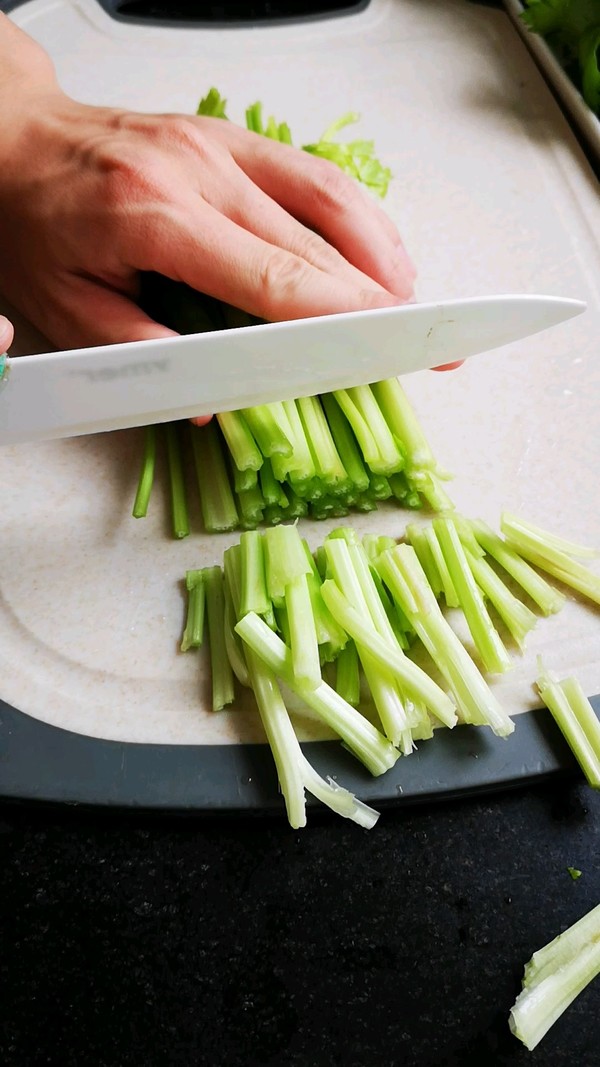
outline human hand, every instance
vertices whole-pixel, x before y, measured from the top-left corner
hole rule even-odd
[[[223,120],[172,115],[146,115],[79,104],[67,98],[54,83],[43,86],[43,99],[11,114],[9,138],[4,134],[0,178],[0,239],[7,254],[0,265],[0,290],[54,343],[63,348],[167,336],[172,332],[149,318],[135,305],[141,271],[156,271],[271,321],[398,304],[412,297],[414,272],[395,227],[376,204],[332,164],[247,131]]]
[[[14,334],[12,323],[4,316],[0,314],[0,354],[5,354],[12,343]]]

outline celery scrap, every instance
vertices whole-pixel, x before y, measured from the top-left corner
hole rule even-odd
[[[156,426],[146,426],[144,433],[144,445],[142,463],[132,514],[136,518],[146,517],[154,479],[156,458],[157,430]]]
[[[512,1033],[531,1051],[536,1047],[551,1027],[579,994],[600,972],[600,904],[535,954],[525,968],[523,987],[510,1013],[509,1024]]]
[[[548,707],[577,760],[588,782],[593,788],[600,789],[600,723],[578,680],[571,676],[559,682],[554,674],[545,669],[540,657],[536,684],[544,703]]]

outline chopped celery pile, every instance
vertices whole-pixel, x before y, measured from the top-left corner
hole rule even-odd
[[[509,1022],[511,1031],[530,1051],[535,1048],[551,1027],[579,994],[600,972],[600,904],[573,925],[540,950],[535,953],[525,968],[523,987],[510,1013]]]
[[[167,427],[166,432],[174,537],[184,537],[188,528],[185,468],[195,471],[205,531],[252,530],[261,524],[276,524],[307,515],[315,519],[342,518],[352,511],[373,511],[381,500],[389,499],[414,510],[425,505],[438,512],[453,506],[441,483],[448,477],[437,464],[401,385],[394,379],[321,396],[264,405],[220,414],[206,428]],[[260,320],[181,284],[153,273],[142,277],[141,305],[152,317],[182,334],[256,325]],[[375,156],[372,141],[340,141],[337,134],[360,117],[351,112],[332,124],[317,142],[303,146],[305,151],[329,159],[380,197],[386,195],[391,173]],[[153,482],[157,447],[156,430],[148,428],[133,515],[140,518],[147,513]],[[252,132],[291,144],[290,128],[272,117],[264,121],[260,102],[246,110],[246,125]],[[198,114],[227,120],[227,103],[213,87],[198,106]]]
[[[509,641],[521,649],[538,616],[513,589],[520,585],[523,596],[532,599],[542,614],[558,610],[563,599],[508,542],[480,523],[453,514],[422,524],[410,523],[402,541],[367,533],[362,540],[350,525],[333,529],[313,555],[294,523],[243,532],[239,543],[224,551],[223,566],[187,572],[188,612],[181,650],[197,648],[202,642],[204,613],[208,619],[214,711],[235,700],[235,681],[252,689],[276,765],[291,825],[304,826],[306,791],[362,826],[373,825],[376,815],[345,791],[315,776],[301,751],[280,684],[326,724],[372,775],[381,775],[433,734],[435,726],[453,728],[458,722],[487,726],[501,739],[514,731],[514,723],[488,684],[487,675],[510,668]],[[600,786],[600,722],[574,679],[558,684],[542,669],[537,684],[592,784]],[[536,528],[537,543],[551,553],[577,550],[581,558],[592,554]],[[454,619],[461,613],[474,643],[471,653],[459,639]],[[504,582],[502,568],[512,580],[512,590]],[[511,530],[524,524],[510,516]]]

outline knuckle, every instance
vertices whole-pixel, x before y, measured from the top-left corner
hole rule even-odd
[[[302,285],[308,268],[306,263],[299,257],[287,252],[282,249],[278,249],[271,253],[260,268],[259,285],[261,301],[267,317],[276,317],[277,309],[290,303],[291,299],[295,296]]]
[[[357,188],[351,179],[340,170],[335,164],[325,160],[315,160],[319,165],[318,170],[315,174],[313,194],[319,204],[328,212],[343,214],[356,207],[360,199]]]

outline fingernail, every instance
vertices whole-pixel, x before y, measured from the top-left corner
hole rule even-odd
[[[12,331],[12,325],[8,319],[4,315],[0,315],[0,339],[3,339],[5,335]]]

